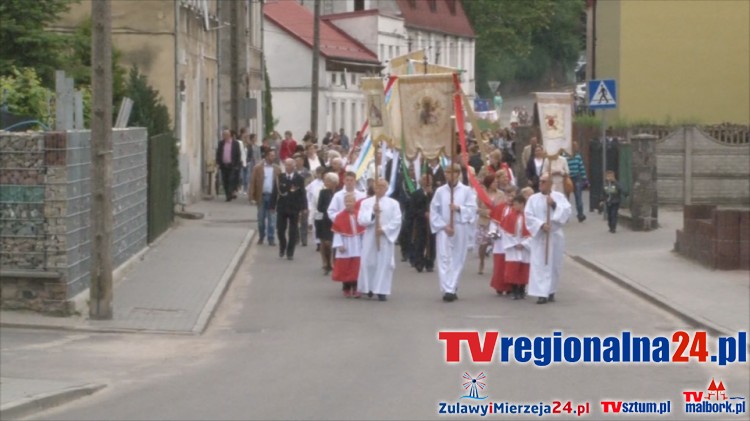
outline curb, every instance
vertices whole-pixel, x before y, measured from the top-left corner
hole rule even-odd
[[[192,330],[192,334],[201,335],[205,330],[227,289],[229,284],[243,260],[246,253],[257,233],[255,229],[249,229],[238,249],[223,274],[219,282],[200,313]]]
[[[107,385],[101,384],[85,384],[64,389],[60,391],[43,394],[8,403],[0,407],[0,413],[3,419],[19,419],[41,411],[55,407],[92,394],[104,388]]]
[[[644,299],[654,305],[684,321],[693,327],[706,331],[714,336],[731,336],[735,334],[701,317],[692,315],[688,310],[675,303],[670,301],[664,297],[658,296],[646,288],[636,283],[624,276],[618,274],[610,269],[607,269],[581,256],[568,255],[575,261],[587,268],[612,281],[627,290]]]

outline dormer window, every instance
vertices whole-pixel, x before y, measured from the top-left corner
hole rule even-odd
[[[429,7],[431,11],[432,12],[436,12],[437,8],[437,0],[428,0]]]
[[[446,0],[448,7],[449,10],[452,16],[456,14],[456,1],[458,0]]]

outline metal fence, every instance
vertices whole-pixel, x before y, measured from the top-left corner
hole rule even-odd
[[[175,139],[171,133],[164,133],[150,137],[148,145],[148,243],[152,242],[168,229],[173,221],[174,213],[173,168]]]

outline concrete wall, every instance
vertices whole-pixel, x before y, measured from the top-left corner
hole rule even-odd
[[[750,143],[738,144],[727,144],[715,140],[698,127],[690,126],[679,128],[657,143],[658,186],[659,202],[663,204],[721,204],[750,205]]]
[[[73,131],[65,133],[0,134],[0,193],[2,250],[0,283],[3,308],[25,308],[43,312],[67,314],[73,311],[72,298],[89,287],[90,248],[91,166],[89,131]],[[147,135],[144,128],[114,130],[113,135],[113,265],[117,267],[147,246]]]

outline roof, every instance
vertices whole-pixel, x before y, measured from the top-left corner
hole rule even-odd
[[[365,10],[347,12],[331,14],[328,14],[321,16],[322,19],[327,20],[333,20],[337,19],[354,17],[375,15],[379,15],[380,11],[377,9],[369,9]]]
[[[277,0],[273,2],[266,2],[263,8],[265,17],[289,34],[309,47],[313,48],[314,16],[312,12],[294,0]],[[331,23],[321,19],[320,26],[320,52],[323,57],[331,59],[336,58],[359,62],[374,63],[379,63],[377,55],[353,38]]]
[[[425,30],[445,33],[465,37],[474,38],[475,34],[471,25],[464,11],[461,0],[395,0],[405,20],[405,26]]]

